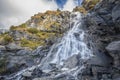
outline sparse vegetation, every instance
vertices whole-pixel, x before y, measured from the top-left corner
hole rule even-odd
[[[36,29],[38,28],[30,28],[27,30],[29,33],[36,34],[40,31]]]
[[[5,44],[7,44],[11,42],[13,42],[13,38],[9,35],[5,35],[7,36],[4,36],[3,41],[4,39]]]
[[[83,2],[83,6],[86,10],[90,10],[94,8],[94,6],[101,0],[84,0]]]
[[[34,49],[39,46],[46,45],[46,43],[45,42],[52,37],[55,37],[60,35],[60,37],[62,33],[60,33],[61,29],[62,29],[61,24],[58,20],[55,19],[60,18],[61,18],[61,13],[63,13],[59,10],[55,11],[47,11],[44,13],[40,13],[36,14],[30,18],[32,19],[27,23],[26,23],[16,26],[11,26],[10,30],[13,34],[12,35],[14,36],[10,36],[10,34],[8,33],[0,35],[0,44],[4,42],[6,44],[10,43],[11,42],[18,42],[16,43],[23,47],[28,47],[32,49]],[[36,24],[35,27],[30,27],[28,26],[32,23]],[[16,35],[14,35],[14,32],[16,32]],[[37,24],[37,28],[36,26]],[[19,36],[20,34],[20,38]]]
[[[0,74],[3,74],[6,70],[6,63],[7,63],[6,59],[0,59]]]
[[[44,42],[42,41],[36,41],[28,40],[24,38],[22,39],[21,40],[21,46],[24,47],[28,47],[32,49],[34,49],[41,45],[44,45]]]
[[[80,6],[82,7],[77,7],[73,9],[74,12],[78,12],[76,11],[83,13],[83,14],[87,14],[87,11],[84,7]]]
[[[27,29],[27,25],[25,24],[26,23],[22,24],[18,26],[12,26],[11,25],[10,30],[14,30],[25,31]]]

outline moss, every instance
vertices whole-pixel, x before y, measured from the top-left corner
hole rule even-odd
[[[7,62],[6,59],[0,59],[0,74],[3,74],[6,70],[6,66]]]
[[[49,11],[49,10],[45,12],[45,14],[50,15],[56,15],[56,16],[60,14],[62,12],[60,11]]]
[[[44,40],[50,37],[55,35],[55,33],[50,33],[44,32],[40,32],[35,35],[37,36],[41,39]]]
[[[34,34],[36,34],[40,31],[36,29],[38,28],[30,28],[26,30],[29,31],[27,32]]]
[[[41,45],[44,45],[44,42],[42,41],[36,41],[28,40],[24,38],[22,39],[21,40],[21,46],[24,47],[28,47],[32,49],[34,49]]]
[[[24,23],[25,24],[22,24],[18,26],[12,26],[11,25],[10,30],[17,30],[22,31],[26,31],[27,27],[28,26]]]
[[[47,22],[44,26],[45,29],[49,31],[55,31],[59,32],[61,26],[60,23],[54,21],[52,22]]]
[[[94,6],[101,0],[84,0],[83,2],[83,6],[86,10],[90,10],[94,8]]]
[[[73,9],[73,12],[78,12],[76,11],[83,13],[83,14],[87,14],[87,10],[82,6],[81,7],[77,7]]]
[[[6,35],[4,38],[5,43],[8,44],[8,43],[13,42],[13,38],[9,35]]]

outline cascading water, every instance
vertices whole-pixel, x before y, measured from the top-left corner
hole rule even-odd
[[[62,70],[64,68],[64,64],[65,60],[66,60],[74,55],[79,55],[80,60],[84,60],[84,61],[89,59],[92,55],[92,53],[91,48],[90,50],[84,40],[86,39],[84,39],[85,37],[85,33],[82,26],[82,14],[81,14],[77,12],[72,14],[71,15],[70,30],[67,32],[61,40],[61,41],[56,44],[54,44],[51,48],[51,49],[48,54],[48,56],[44,59],[43,60],[40,65],[41,65],[41,69],[45,69],[49,67],[45,67],[52,64],[55,64],[57,68],[60,68]],[[73,75],[75,80],[79,80],[77,79],[77,75],[79,74],[79,72],[83,73],[80,71],[86,67],[83,66],[85,65],[81,63],[83,62],[80,63],[83,65],[79,65],[75,67],[72,69],[68,69],[64,72],[57,75],[55,76],[57,77],[64,74],[69,74]]]
[[[81,59],[88,59],[91,55],[91,51],[87,46],[84,41],[85,32],[84,31],[82,28],[81,21],[82,17],[81,14],[76,12],[77,13],[75,13],[71,15],[75,17],[73,18],[71,18],[70,29],[65,35],[59,43],[53,45],[49,53],[48,52],[48,57],[47,55],[46,60],[43,60],[43,62],[44,64],[49,63],[59,65],[63,65],[64,61],[68,59],[70,57],[76,54],[79,54]]]
[[[35,69],[36,67],[40,67],[42,69],[49,68],[45,66],[47,66],[51,64],[55,64],[56,66],[63,66],[65,60],[66,60],[76,54],[80,56],[79,58],[83,60],[86,60],[92,56],[92,52],[91,51],[87,46],[87,45],[84,41],[85,32],[84,31],[82,28],[81,22],[82,18],[81,14],[79,13],[74,13],[71,15],[75,17],[71,17],[70,28],[70,29],[64,36],[61,40],[61,41],[57,43],[52,46],[50,51],[49,51],[47,56],[43,59],[39,65],[31,67],[21,71],[13,77],[8,79],[9,80],[11,80],[13,78],[15,80],[22,80],[22,78],[20,76],[22,73],[26,71],[31,69]],[[71,69],[69,69],[66,71],[57,75],[56,76],[56,77],[60,75],[60,74],[69,73],[73,73],[74,77],[76,77],[76,76],[80,70],[84,68],[84,65],[80,65],[82,66],[76,66],[75,68]],[[64,67],[60,68],[62,69]],[[78,79],[76,78],[75,78],[76,80]]]

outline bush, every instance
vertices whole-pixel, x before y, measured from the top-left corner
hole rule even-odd
[[[23,24],[22,24],[18,26],[12,26],[11,25],[10,30],[26,30],[27,29],[27,25],[25,23]]]
[[[28,27],[27,26],[25,23],[20,25],[19,26],[19,27],[24,28]]]
[[[12,26],[11,25],[10,30],[14,30],[18,27],[15,26]]]
[[[13,38],[9,35],[5,35],[3,39],[5,44],[7,44],[11,42],[13,42]]]

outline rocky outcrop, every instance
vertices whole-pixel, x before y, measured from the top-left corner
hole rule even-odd
[[[92,46],[93,54],[95,56],[93,56],[89,59],[86,61],[82,61],[78,55],[74,55],[67,59],[64,64],[64,68],[60,69],[58,69],[62,67],[57,67],[53,64],[50,64],[50,69],[46,70],[43,70],[39,67],[34,68],[30,70],[28,70],[21,74],[23,79],[24,80],[76,80],[76,78],[79,80],[120,80],[120,14],[119,16],[120,8],[120,1],[118,0],[85,0],[83,1],[83,5],[81,8],[77,7],[72,11],[78,11],[82,12],[86,14],[84,18],[83,17],[85,32],[90,35],[88,37],[86,34],[86,40],[90,42],[87,43],[89,48],[90,47]],[[19,26],[18,27],[12,26],[10,32],[3,34],[0,37],[0,45],[1,43],[0,50],[0,74],[4,75],[6,74],[13,73],[15,72],[31,66],[39,64],[44,57],[46,57],[47,54],[50,49],[50,46],[55,43],[58,39],[60,37],[66,32],[69,27],[68,23],[69,23],[70,19],[69,18],[71,13],[66,11],[60,12],[62,11],[48,11],[45,13],[40,13],[35,15],[28,21],[26,23]],[[75,71],[77,75],[72,75]],[[84,65],[84,68],[81,68],[81,65]],[[0,79],[4,79],[1,76]],[[77,69],[74,67],[78,67]]]
[[[22,50],[20,47],[20,49],[16,47],[13,46],[13,48],[11,45],[10,49],[4,48],[6,47],[1,46],[0,57],[0,75],[9,75],[13,73],[15,73],[26,68],[30,67],[34,65],[34,66],[39,64],[40,63],[42,58],[44,58],[47,54],[47,53],[49,50],[49,46],[43,47],[38,47],[37,49],[33,50],[26,49],[22,48]]]
[[[120,5],[120,1],[118,0],[102,0],[100,3],[95,6],[92,10],[88,11],[89,12],[84,19],[87,29],[87,33],[90,34],[90,35],[92,39],[94,55],[99,57],[95,58],[90,58],[92,59],[87,62],[88,65],[85,66],[89,67],[85,69],[85,71],[83,71],[83,78],[82,80],[86,80],[84,79],[91,80],[101,80],[99,79],[108,80],[115,80],[120,79],[120,74],[119,57],[120,59],[119,51],[120,47],[119,43],[120,37],[120,25],[119,27],[120,19],[120,15],[118,14],[120,10],[119,5]],[[107,64],[105,66],[105,64],[107,60]],[[87,69],[89,71],[86,71]],[[104,66],[103,64],[104,62]],[[102,60],[104,61],[101,61]],[[108,62],[109,61],[111,62]]]
[[[35,14],[35,15],[31,17],[31,19],[24,23],[18,26],[11,26],[10,30],[6,32],[0,30],[0,75],[4,75],[13,73],[23,69],[29,67],[33,65],[38,65],[36,64],[40,63],[41,59],[46,56],[49,50],[49,47],[54,43],[60,38],[61,38],[64,33],[69,29],[70,15],[71,13],[67,11],[61,11],[57,10],[59,11],[46,11],[45,13],[41,13]]]

